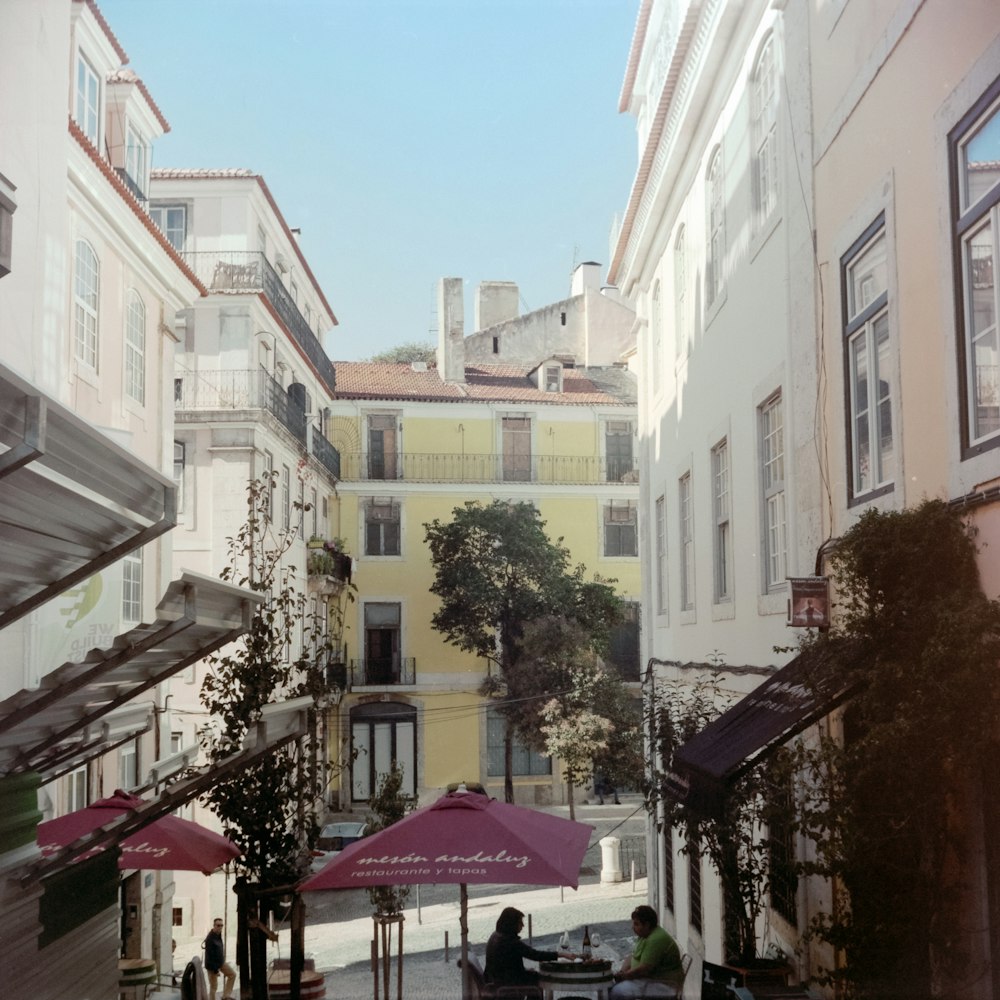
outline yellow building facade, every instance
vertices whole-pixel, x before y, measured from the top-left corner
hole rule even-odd
[[[341,478],[331,504],[331,526],[354,559],[353,600],[346,603],[339,659],[344,692],[331,725],[331,738],[356,757],[333,790],[330,804],[347,810],[362,807],[394,760],[403,767],[407,793],[430,798],[451,783],[478,781],[496,794],[503,784],[502,732],[478,691],[488,664],[448,643],[430,624],[439,599],[429,591],[435,575],[425,537],[425,525],[437,519],[447,523],[458,505],[501,499],[533,503],[539,511],[551,539],[561,539],[570,551],[572,564],[584,563],[587,577],[614,578],[621,597],[636,609],[640,594],[635,436],[635,380],[624,365],[578,367],[568,356],[536,364],[466,364],[460,380],[445,380],[433,364],[337,363],[337,391],[327,430],[341,457]],[[515,754],[516,798],[526,803],[560,802],[566,796],[558,763],[519,746]],[[637,613],[617,634],[613,659],[626,680],[639,682]]]

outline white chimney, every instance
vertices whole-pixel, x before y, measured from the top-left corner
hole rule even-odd
[[[439,375],[445,382],[465,382],[464,361],[464,315],[463,282],[461,278],[443,278],[439,280],[438,297],[438,332],[437,367]]]
[[[476,332],[519,317],[519,289],[516,283],[508,281],[484,281],[479,284],[476,296],[474,321]]]
[[[592,261],[580,263],[573,272],[571,284],[571,296],[581,295],[587,288],[598,292],[601,287],[601,279],[600,272],[602,264]]]

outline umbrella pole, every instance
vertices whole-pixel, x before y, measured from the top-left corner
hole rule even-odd
[[[467,884],[463,882],[460,886],[460,923],[461,945],[462,979],[462,992],[463,1000],[471,1000],[471,990],[469,962],[467,910],[468,910],[468,895]]]

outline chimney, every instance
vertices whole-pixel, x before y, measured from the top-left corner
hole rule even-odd
[[[519,289],[516,283],[507,281],[484,281],[478,286],[475,305],[475,330],[479,331],[519,316]]]
[[[600,262],[587,261],[578,265],[572,274],[571,285],[571,296],[582,295],[587,288],[598,292],[601,287]]]
[[[465,383],[464,362],[464,316],[463,283],[462,278],[443,278],[439,280],[438,297],[438,331],[437,368],[439,375],[444,381]]]

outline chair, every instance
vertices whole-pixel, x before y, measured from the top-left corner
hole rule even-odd
[[[484,971],[477,957],[470,954],[468,963],[475,1000],[541,1000],[541,990],[532,986],[504,985],[487,983]],[[462,960],[458,959],[456,963],[461,970]]]
[[[692,961],[692,955],[685,953],[681,957],[681,970],[672,979],[669,984],[676,990],[676,1000],[683,1000],[683,989]]]

